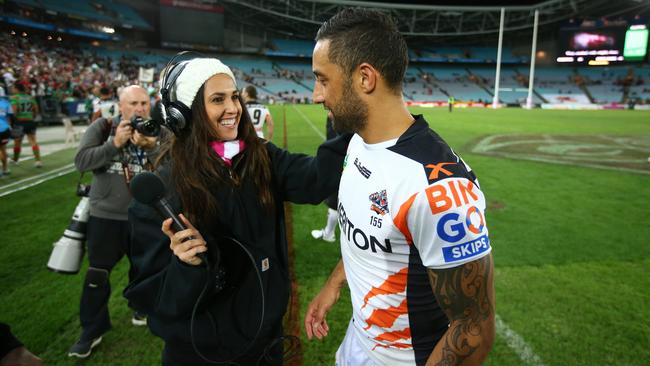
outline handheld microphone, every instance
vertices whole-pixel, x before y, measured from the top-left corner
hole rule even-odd
[[[172,229],[176,232],[188,229],[173,210],[168,200],[164,197],[165,193],[165,188],[161,179],[153,173],[149,172],[143,172],[136,175],[132,180],[130,184],[130,189],[135,200],[143,204],[153,206],[163,218],[172,218]],[[208,266],[208,260],[207,255],[203,252],[196,255]],[[193,239],[192,236],[185,240]]]

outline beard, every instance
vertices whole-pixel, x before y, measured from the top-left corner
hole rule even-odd
[[[332,127],[338,133],[356,133],[363,129],[367,124],[368,112],[368,106],[365,104],[354,90],[351,84],[351,78],[348,78],[344,84],[343,88],[343,92],[339,100],[330,110],[333,116]]]

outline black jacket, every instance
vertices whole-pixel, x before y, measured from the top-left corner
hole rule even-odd
[[[185,362],[191,363],[196,357],[191,347],[190,322],[192,310],[207,280],[211,282],[206,295],[199,306],[194,324],[194,340],[202,353],[212,359],[220,360],[229,359],[243,352],[258,329],[262,301],[258,277],[245,251],[222,237],[233,237],[246,247],[254,259],[263,283],[265,305],[264,310],[263,327],[255,344],[246,354],[257,359],[267,345],[282,334],[282,321],[287,305],[290,291],[284,209],[283,202],[317,204],[337,190],[350,135],[324,142],[319,148],[316,157],[290,153],[277,147],[270,142],[266,144],[272,167],[272,183],[276,209],[270,213],[261,206],[253,182],[245,179],[237,190],[225,184],[215,184],[213,193],[219,201],[219,219],[211,227],[198,227],[208,244],[208,251],[214,264],[215,246],[219,248],[226,273],[226,289],[217,293],[214,289],[214,267],[209,276],[204,266],[191,266],[183,263],[170,251],[168,238],[161,231],[161,218],[152,208],[133,201],[129,209],[129,219],[132,235],[131,261],[136,278],[123,292],[132,307],[147,314],[149,325],[153,333],[165,340],[166,349],[177,355],[186,355]],[[233,159],[234,170],[245,165],[246,151]],[[168,196],[177,212],[181,212],[178,198],[172,194]],[[169,169],[162,169],[159,173],[169,188]]]

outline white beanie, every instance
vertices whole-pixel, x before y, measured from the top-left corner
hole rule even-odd
[[[231,78],[236,88],[236,79],[230,68],[224,64],[219,60],[215,58],[197,58],[187,61],[183,61],[186,65],[171,88],[175,94],[172,100],[179,101],[190,109],[198,91],[205,82],[213,76],[217,74],[225,74]]]

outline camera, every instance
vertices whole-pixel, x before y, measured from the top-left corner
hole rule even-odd
[[[84,245],[86,237],[86,227],[88,220],[90,207],[87,195],[87,191],[89,191],[90,185],[84,185],[80,184],[77,188],[77,195],[82,196],[81,200],[76,207],[69,225],[59,240],[52,245],[54,246],[47,265],[48,269],[55,272],[66,274],[75,274],[79,272],[84,253]],[[83,195],[79,194],[81,190]]]
[[[146,136],[151,137],[157,137],[160,133],[161,126],[159,122],[153,119],[146,119],[140,116],[133,116],[130,121],[132,127],[140,133]]]

